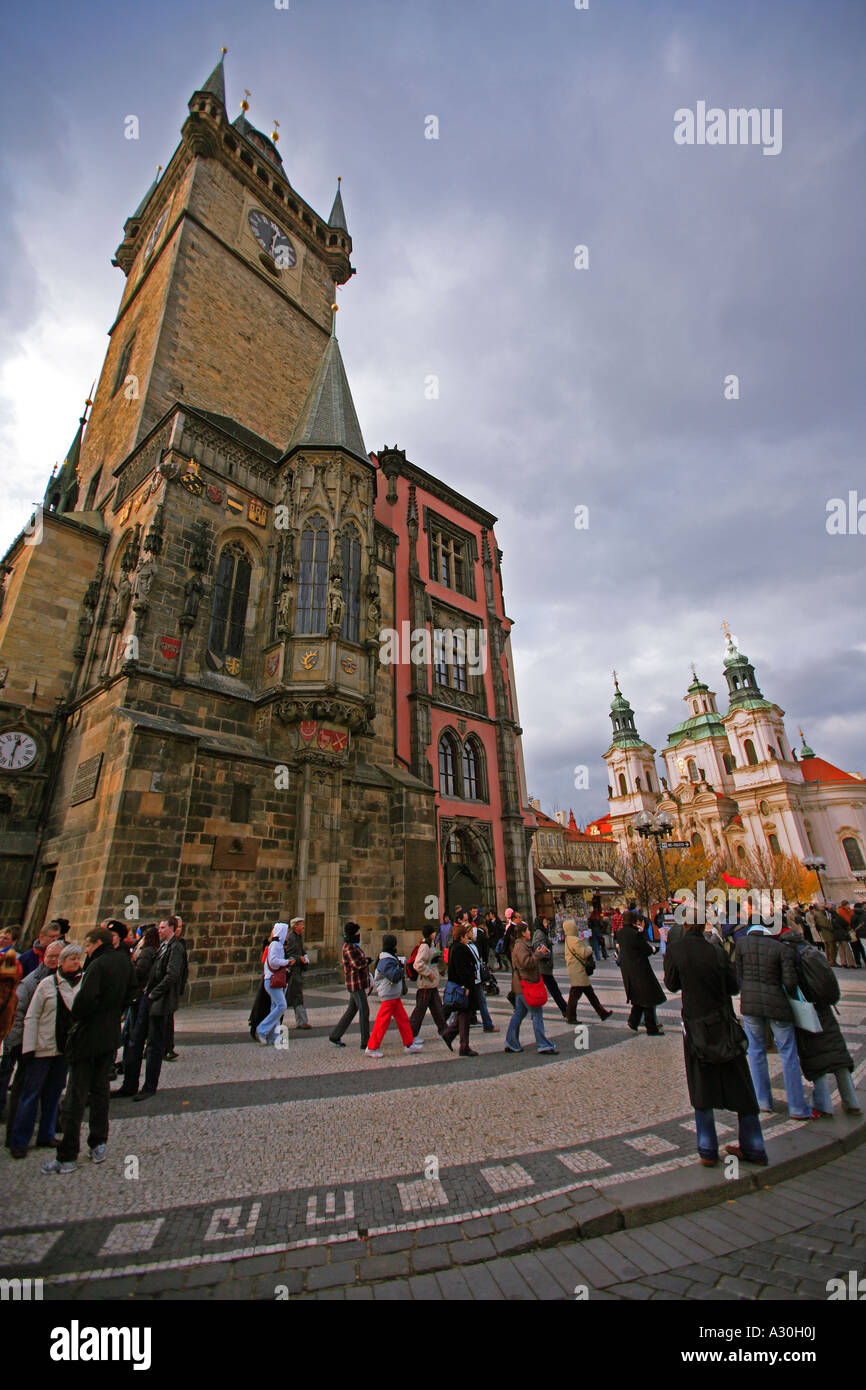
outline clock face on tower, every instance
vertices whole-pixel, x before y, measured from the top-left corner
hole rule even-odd
[[[5,730],[0,736],[0,770],[17,771],[27,769],[35,762],[38,750],[36,742],[29,734],[22,730]]]
[[[165,224],[169,210],[167,206],[161,214],[150,234],[145,245],[143,253],[143,263],[146,263],[152,253],[158,239]]]
[[[248,215],[249,226],[258,243],[280,269],[291,269],[296,264],[297,258],[295,251],[288,237],[276,223],[264,213],[258,210],[252,210]]]

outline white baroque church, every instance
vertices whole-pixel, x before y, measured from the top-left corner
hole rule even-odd
[[[728,692],[728,712],[720,714],[714,692],[695,675],[684,697],[688,716],[671,732],[662,754],[667,775],[658,778],[655,749],[638,736],[632,709],[620,690],[617,675],[610,715],[614,737],[604,757],[609,772],[609,817],[618,846],[624,850],[635,843],[633,822],[637,813],[667,811],[675,826],[671,839],[687,840],[711,857],[724,858],[733,872],[754,853],[787,854],[799,860],[815,855],[826,861],[822,884],[831,902],[866,895],[866,783],[861,773],[846,772],[813,753],[800,729],[802,744],[798,755],[786,733],[782,708],[762,696],[752,665],[728,633],[724,669]]]

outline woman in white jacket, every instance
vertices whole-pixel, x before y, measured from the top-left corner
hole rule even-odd
[[[257,1042],[266,1047],[272,1039],[276,1039],[281,1021],[286,1009],[287,958],[284,949],[284,945],[289,929],[288,923],[278,922],[274,927],[271,939],[266,950],[263,964],[265,989],[270,998],[272,1006],[271,1010],[258,1026],[256,1033]]]
[[[10,1150],[14,1159],[24,1158],[34,1131],[37,1112],[41,1102],[40,1122],[36,1147],[55,1147],[54,1133],[60,1099],[66,1081],[67,1067],[64,1051],[70,1024],[70,1011],[82,980],[81,947],[72,943],[62,950],[58,968],[40,981],[30,1002],[24,1022],[21,1062],[25,1069],[22,1089],[11,1135]]]

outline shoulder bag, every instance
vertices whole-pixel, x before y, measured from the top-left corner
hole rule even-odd
[[[469,1008],[469,999],[468,992],[456,982],[448,980],[445,986],[443,997],[443,1005],[446,1010],[454,1010],[461,1011]]]
[[[522,989],[524,1000],[528,1007],[542,1007],[547,1001],[548,995],[543,980],[532,982],[524,979],[522,982]]]
[[[735,1060],[749,1051],[747,1035],[731,1009],[721,1008],[699,1019],[682,1020],[690,1050],[699,1062],[709,1065],[717,1065]]]

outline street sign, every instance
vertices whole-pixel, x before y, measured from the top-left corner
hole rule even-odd
[[[660,846],[664,849],[687,849],[691,848],[691,841],[662,841]]]

